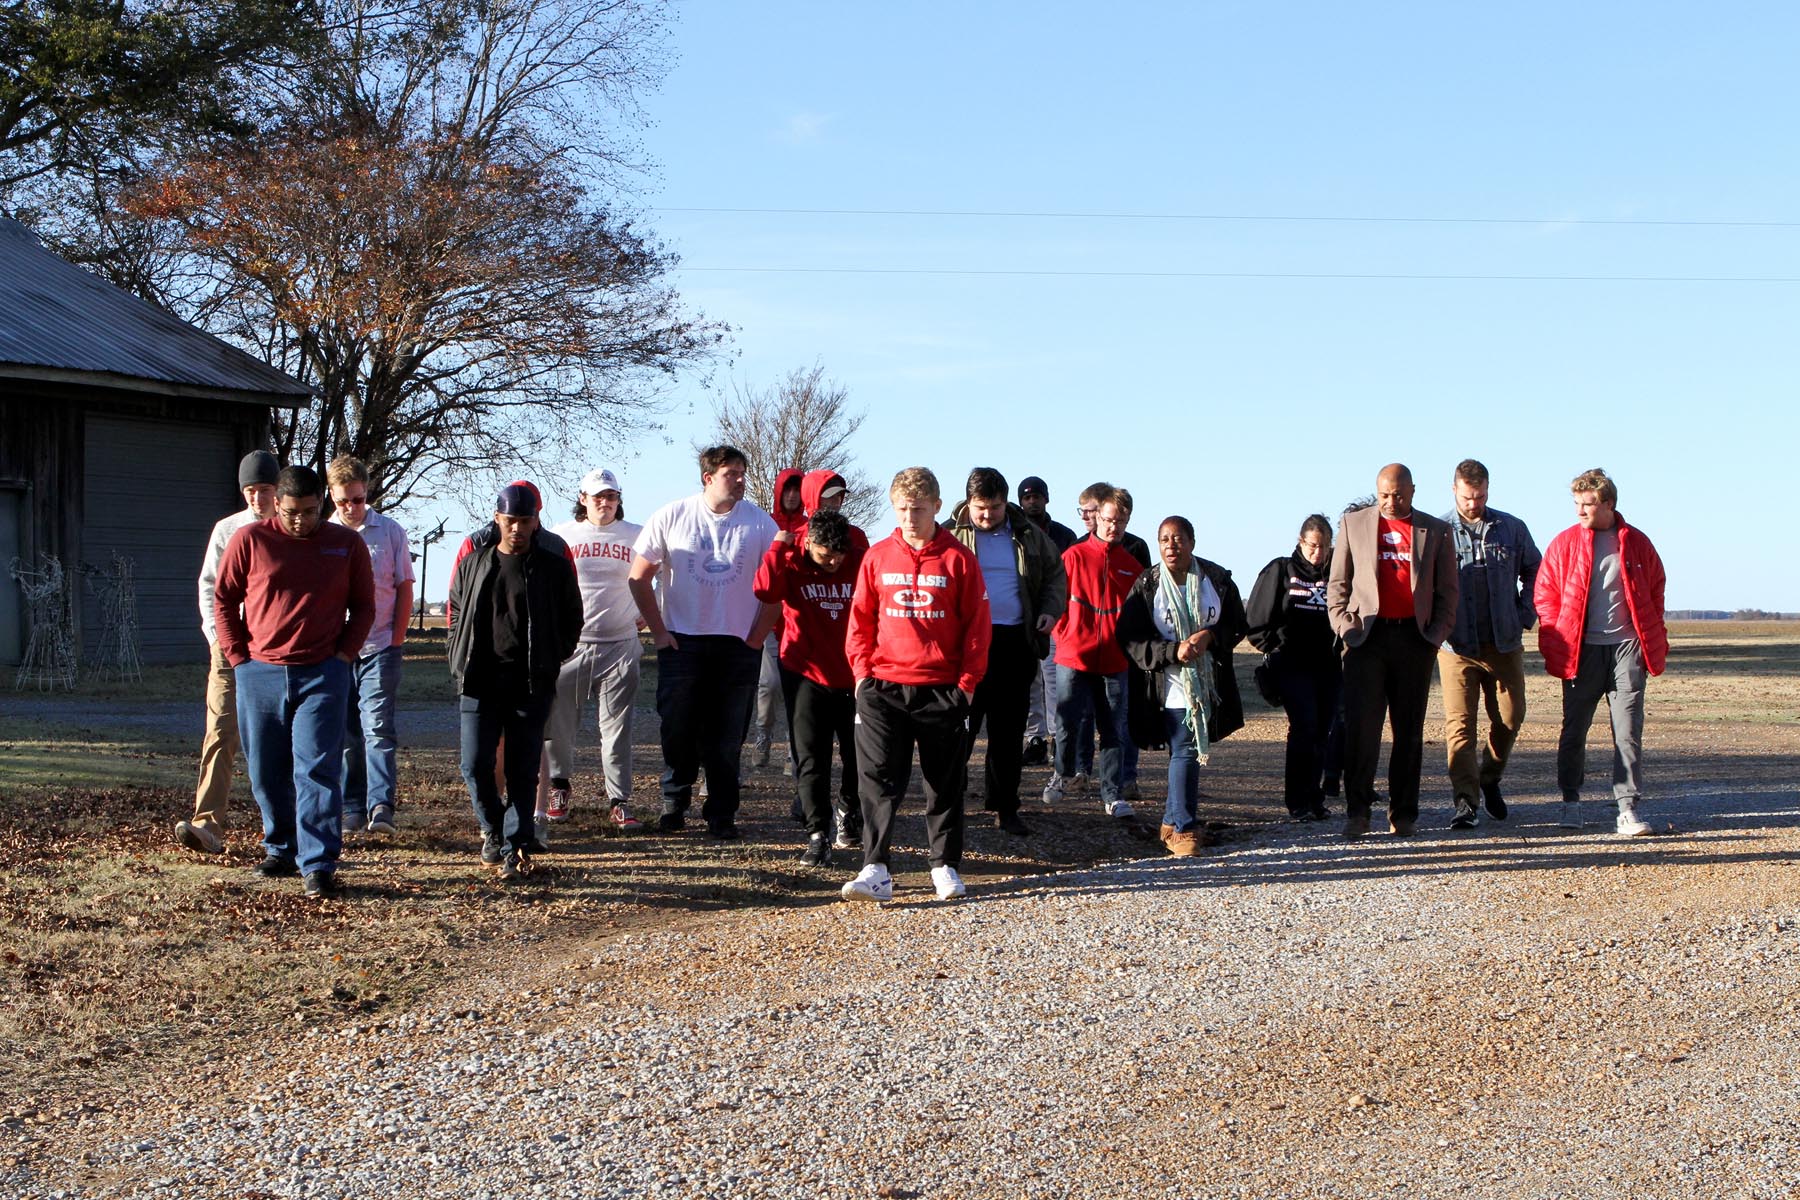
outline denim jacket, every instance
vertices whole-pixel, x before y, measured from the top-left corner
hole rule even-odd
[[[1521,648],[1523,630],[1534,626],[1537,619],[1533,601],[1534,584],[1542,558],[1525,524],[1511,515],[1490,507],[1485,511],[1486,530],[1479,539],[1473,537],[1454,510],[1442,517],[1450,526],[1459,572],[1460,595],[1454,627],[1447,641],[1454,653],[1473,656],[1481,651],[1475,588],[1485,576],[1496,651],[1507,653]]]

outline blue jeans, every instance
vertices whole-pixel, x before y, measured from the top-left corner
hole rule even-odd
[[[1185,709],[1164,708],[1163,713],[1165,733],[1169,751],[1168,792],[1162,823],[1182,832],[1198,829],[1197,807],[1199,766],[1195,741],[1187,723]]]
[[[553,685],[516,695],[460,696],[460,767],[483,838],[499,836],[511,849],[530,851],[535,841],[534,815],[544,728],[555,694]],[[502,800],[495,779],[497,752],[503,734],[506,748],[505,766],[506,798]]]
[[[253,790],[263,819],[264,847],[266,855],[296,865],[302,874],[334,871],[341,851],[341,756],[350,679],[350,667],[336,656],[307,666],[280,666],[250,661],[234,668],[239,731]]]
[[[1101,800],[1107,804],[1119,799],[1123,780],[1123,747],[1129,743],[1126,733],[1128,671],[1107,675],[1075,669],[1059,664],[1057,674],[1057,727],[1055,773],[1066,779],[1077,772],[1077,738],[1071,732],[1078,727],[1085,710],[1090,710],[1099,741],[1099,776]]]
[[[661,779],[664,815],[682,815],[689,807],[692,787],[701,769],[705,768],[708,786],[703,813],[710,828],[733,825],[740,800],[739,761],[760,678],[763,650],[727,635],[690,635],[677,633],[678,648],[658,649],[657,707],[661,721],[661,743],[665,764]]]
[[[401,647],[391,647],[358,658],[352,669],[353,685],[348,697],[343,762],[344,823],[360,829],[369,814],[380,808],[393,809],[396,784],[397,740],[395,714],[402,655]]]

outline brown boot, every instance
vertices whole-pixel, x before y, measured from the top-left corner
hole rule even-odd
[[[1160,839],[1166,846],[1176,833],[1175,827],[1166,823],[1160,825]]]
[[[1172,832],[1164,841],[1173,857],[1194,857],[1199,854],[1202,843],[1197,831]]]

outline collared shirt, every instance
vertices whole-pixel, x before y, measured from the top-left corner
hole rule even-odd
[[[357,530],[369,552],[374,585],[375,618],[358,657],[365,657],[391,647],[399,585],[412,583],[416,580],[406,532],[397,522],[371,509],[366,509],[364,525]],[[338,513],[334,513],[331,522],[350,528]]]

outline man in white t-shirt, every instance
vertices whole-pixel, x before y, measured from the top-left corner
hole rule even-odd
[[[202,629],[211,651],[205,698],[207,718],[200,759],[200,769],[193,818],[178,822],[174,832],[178,843],[197,852],[223,854],[227,808],[234,766],[240,743],[236,711],[234,670],[219,649],[214,604],[218,568],[228,543],[239,528],[274,517],[276,483],[281,466],[275,455],[263,449],[246,454],[239,464],[238,485],[246,506],[214,524],[197,582]]]
[[[406,532],[398,523],[368,507],[369,473],[361,459],[346,455],[334,459],[326,468],[334,514],[331,520],[358,533],[369,551],[374,582],[375,619],[353,665],[343,756],[343,832],[385,835],[395,832],[394,815],[397,779],[397,698],[406,630],[412,611],[415,576]]]
[[[631,811],[633,720],[640,675],[641,647],[638,631],[640,619],[628,585],[634,546],[643,526],[625,521],[620,482],[613,471],[596,467],[581,480],[575,518],[553,528],[572,554],[584,607],[583,627],[575,654],[563,663],[546,732],[550,782],[547,816],[553,823],[569,819],[576,734],[588,696],[597,694],[605,808],[613,825],[628,832],[642,827]]]
[[[699,454],[703,492],[663,506],[648,518],[636,542],[628,587],[653,638],[658,654],[657,698],[664,760],[661,832],[681,831],[698,771],[705,768],[707,789],[703,811],[711,837],[724,841],[738,839],[739,760],[760,672],[761,646],[781,609],[757,600],[753,590],[755,573],[778,528],[769,514],[744,498],[747,459],[735,446],[716,446]]]

